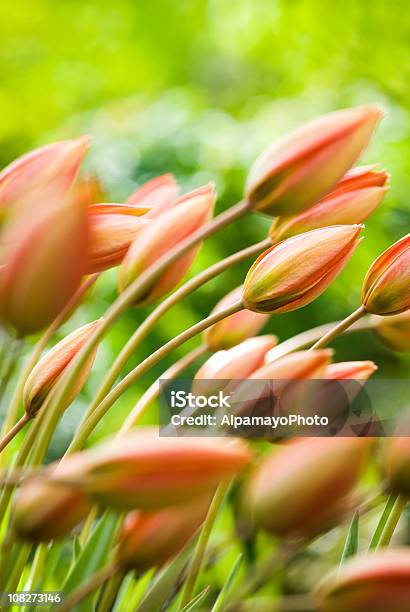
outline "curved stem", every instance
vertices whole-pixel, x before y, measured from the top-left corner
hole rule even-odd
[[[4,435],[0,441],[0,454],[6,447],[23,428],[30,419],[30,416],[26,413],[25,413],[16,424]]]
[[[242,300],[239,300],[222,310],[214,313],[191,327],[180,334],[158,349],[143,361],[118,383],[93,412],[82,423],[78,429],[66,453],[69,454],[80,449],[83,445],[89,435],[116,400],[128,389],[131,384],[172,351],[191,338],[200,333],[212,325],[238,311],[243,308]]]
[[[116,574],[119,569],[117,563],[111,563],[94,574],[71,593],[68,596],[60,606],[58,606],[59,612],[68,612],[73,609],[84,598],[92,593],[104,584],[108,580]]]
[[[176,362],[157,379],[152,384],[145,392],[138,401],[119,430],[118,435],[122,435],[131,430],[144,415],[152,402],[158,397],[160,391],[159,380],[162,379],[170,380],[174,379],[201,356],[209,350],[207,344],[202,344],[184,356]]]
[[[315,350],[326,346],[335,338],[342,333],[347,329],[354,323],[363,317],[366,313],[365,307],[361,305],[357,310],[340,322],[317,341],[309,350]]]
[[[244,249],[224,259],[209,267],[182,285],[173,293],[156,307],[138,328],[127,342],[118,355],[102,382],[88,409],[88,415],[95,409],[112,387],[120,372],[142,341],[167,311],[179,301],[210,280],[229,268],[242,261],[257,254],[271,246],[271,240],[268,238],[262,241]]]
[[[162,256],[129,286],[108,309],[101,324],[72,361],[51,394],[51,399],[42,430],[42,446],[47,448],[52,435],[60,417],[62,405],[66,394],[77,377],[90,354],[124,311],[136,300],[143,295],[170,265],[175,262],[198,243],[247,213],[250,209],[249,202],[241,201],[206,224]]]

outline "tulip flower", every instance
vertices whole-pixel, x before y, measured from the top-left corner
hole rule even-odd
[[[89,137],[82,137],[77,139],[57,142],[34,150],[16,159],[0,173],[0,209],[8,203],[18,200],[27,192],[43,182],[48,182],[58,179],[63,187],[68,187],[73,183],[89,145]]]
[[[82,492],[76,489],[52,482],[43,476],[25,481],[20,488],[14,505],[12,517],[12,531],[21,539],[36,542],[43,542],[66,536],[84,519],[92,508],[92,504]]]
[[[329,527],[341,514],[348,504],[348,497],[358,480],[368,452],[370,440],[365,438],[305,438],[288,442],[275,449],[264,458],[246,484],[243,497],[245,508],[252,518],[255,525],[260,527],[277,536],[290,537],[310,536],[316,534]]]
[[[39,410],[47,397],[57,383],[64,371],[102,322],[102,318],[84,326],[74,331],[61,341],[54,346],[37,364],[33,369],[25,384],[23,394],[23,404],[27,413],[32,417]],[[87,379],[95,358],[96,348],[88,358],[82,370],[81,375],[76,382],[71,388],[69,393],[66,398],[66,408],[73,401],[80,391]]]
[[[381,254],[371,266],[364,280],[362,292],[362,305],[367,312],[379,315],[393,315],[407,311],[410,307],[410,235],[409,233]]]
[[[375,330],[379,338],[390,348],[396,351],[410,351],[410,309],[398,315],[380,317],[375,328]]]
[[[270,232],[273,241],[279,241],[307,231],[332,225],[357,224],[364,222],[376,209],[381,202],[388,188],[386,184],[388,177],[387,172],[374,170],[373,167],[366,166],[353,169],[347,173],[331,192],[316,204],[298,215],[281,217],[273,222]]]
[[[148,218],[140,218],[148,209],[135,206],[118,204],[96,204],[88,207],[88,212],[90,228],[89,249],[86,273],[89,274],[103,271],[120,264],[134,240],[152,223]]]
[[[379,612],[404,612],[409,609],[410,593],[410,552],[404,548],[380,550],[373,554],[356,556],[344,563],[338,572],[333,572],[325,578],[315,593],[316,609],[319,612],[362,612],[366,611]]]
[[[229,349],[247,339],[257,335],[270,317],[266,314],[258,313],[243,309],[238,312],[233,314],[210,327],[204,332],[204,338],[205,342],[210,349],[214,351],[219,351],[223,349]],[[238,301],[242,295],[243,287],[237,287],[221,299],[210,314],[217,312]]]
[[[308,304],[321,294],[341,271],[349,260],[358,244],[358,235],[363,227],[359,225],[339,225],[314,230],[290,238],[271,247],[256,260],[250,269],[245,280],[243,293],[244,307],[257,312],[278,313],[292,311]]]
[[[308,208],[329,192],[364,151],[381,116],[381,112],[375,105],[348,109],[326,115],[308,123],[293,133],[274,144],[261,154],[252,167],[247,180],[245,195],[251,206],[261,212],[274,216],[296,214]]]
[[[377,366],[371,361],[352,361],[350,362],[340,362],[328,365],[325,370],[324,374],[324,378],[330,380],[336,380],[351,379],[363,381],[368,380],[373,373],[377,370]]]
[[[173,208],[162,214],[133,243],[127,253],[121,265],[119,279],[119,289],[122,291],[164,254],[193,233],[211,219],[215,201],[214,188],[210,185],[184,196],[180,202]],[[148,304],[160,298],[173,289],[185,275],[195,258],[201,245],[197,245],[176,262],[168,267],[158,280],[154,282],[151,288],[142,299],[138,301],[138,305]]]
[[[149,209],[147,213],[147,217],[152,218],[156,217],[175,205],[179,191],[179,187],[172,174],[165,174],[149,181],[135,191],[127,200],[128,204]]]
[[[116,440],[72,456],[60,464],[53,475],[58,482],[75,485],[88,494],[98,503],[114,508],[152,510],[180,504],[211,493],[217,484],[233,477],[249,463],[251,454],[246,443],[236,439],[208,438],[183,438],[159,437],[157,432],[147,429],[122,436],[120,440]]]
[[[129,570],[135,570],[143,572],[151,568],[161,566],[179,553],[199,528],[205,519],[209,505],[209,497],[180,506],[176,506],[153,512],[147,512],[133,511],[127,515],[120,531],[118,548],[116,556],[121,566]]]

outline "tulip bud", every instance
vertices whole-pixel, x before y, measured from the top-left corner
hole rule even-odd
[[[209,497],[183,505],[168,508],[155,512],[146,512],[134,511],[128,514],[122,526],[119,536],[119,542],[117,557],[121,566],[129,570],[135,570],[143,572],[151,568],[161,566],[180,552],[199,528],[206,516],[209,505]]]
[[[358,481],[369,447],[370,440],[365,438],[338,438],[305,438],[291,441],[276,449],[264,458],[248,482],[244,492],[244,503],[255,524],[278,536],[287,537],[311,536],[325,529],[338,517],[345,506],[347,498]]]
[[[270,362],[269,351],[265,358],[265,365],[252,374],[250,378],[259,379],[273,380],[321,378],[326,370],[334,352],[330,349],[321,349],[310,351],[298,351],[274,360]]]
[[[73,332],[53,347],[37,364],[31,372],[25,384],[23,392],[23,402],[25,410],[30,416],[34,416],[57,383],[64,371],[102,322],[101,319],[83,326]],[[65,400],[65,408],[69,406],[78,394],[87,379],[95,358],[96,348],[88,358],[82,369],[81,374],[76,382],[72,386]]]
[[[363,227],[358,225],[340,225],[313,230],[288,239],[273,246],[260,256],[251,267],[245,280],[243,293],[244,307],[257,312],[281,313],[295,310],[311,302],[327,288],[348,262],[359,242],[357,237]]]
[[[295,214],[309,207],[331,190],[336,183],[358,158],[367,146],[371,136],[381,116],[381,112],[375,105],[348,109],[326,115],[308,123],[273,145],[261,154],[252,167],[248,177],[245,194],[251,206],[262,212],[274,216]]]
[[[88,211],[90,227],[89,249],[86,273],[89,274],[103,271],[120,264],[134,240],[152,223],[149,219],[141,218],[147,209],[129,205],[115,204],[96,204],[88,207]]]
[[[396,351],[410,351],[410,310],[408,310],[398,315],[380,317],[375,330],[379,338],[390,348]]]
[[[207,345],[211,350],[216,351],[223,349],[229,349],[247,339],[257,335],[270,317],[266,314],[258,313],[245,309],[229,316],[208,328],[204,333],[204,339]],[[236,288],[221,299],[215,307],[211,314],[218,312],[237,302],[242,296],[243,287],[241,286]]]
[[[176,202],[179,191],[179,187],[172,174],[165,174],[149,181],[139,188],[128,198],[127,203],[133,205],[140,207],[148,207],[147,217],[152,218],[156,217],[173,206]]]
[[[36,149],[16,159],[0,173],[0,208],[8,203],[19,199],[28,191],[43,181],[49,182],[56,179],[61,181],[61,187],[69,187],[74,180],[89,145],[89,137],[84,137],[76,139],[58,142]]]
[[[371,266],[364,280],[362,292],[362,303],[367,312],[379,315],[390,315],[402,313],[410,308],[410,235],[409,233],[381,254]]]
[[[98,176],[92,174],[88,174],[80,177],[76,180],[74,187],[74,193],[73,200],[78,201],[87,206],[99,203],[104,201],[104,191]]]
[[[344,563],[338,572],[333,572],[325,578],[315,594],[316,608],[317,612],[362,612],[366,611],[383,612],[404,612],[409,609],[410,593],[410,552],[404,548],[380,550],[373,554],[356,556]]]
[[[17,495],[12,516],[12,529],[20,539],[36,542],[47,541],[66,536],[86,517],[92,506],[91,502],[87,498],[81,491],[50,481],[46,478],[34,478],[23,483]]]
[[[365,381],[369,379],[372,374],[377,370],[377,366],[371,361],[352,361],[350,362],[340,362],[328,365],[325,370],[324,374],[324,378],[330,380],[354,379],[355,380]]]
[[[88,494],[98,503],[114,508],[154,510],[183,503],[210,493],[219,482],[227,480],[234,476],[250,462],[251,455],[248,445],[241,440],[217,438],[182,438],[161,437],[151,429],[131,433],[116,440],[72,456],[60,464],[54,476],[59,482],[75,485]]]
[[[214,188],[210,185],[201,189],[186,195],[175,207],[160,215],[151,226],[144,231],[142,235],[135,240],[128,251],[121,265],[119,277],[119,290],[122,291],[162,256],[201,227],[211,218],[215,200]],[[193,262],[201,246],[197,245],[168,268],[153,284],[137,305],[149,304],[171,291],[182,279]]]
[[[364,222],[376,209],[381,202],[388,188],[385,185],[388,179],[387,173],[380,171],[374,171],[368,167],[359,167],[347,173],[331,192],[316,204],[305,211],[292,217],[279,217],[272,225],[270,232],[273,241],[279,241],[307,231],[332,225],[357,224]]]

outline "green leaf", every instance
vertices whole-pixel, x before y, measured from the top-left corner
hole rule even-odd
[[[199,607],[200,605],[205,599],[209,593],[211,589],[211,585],[209,585],[204,589],[189,602],[181,611],[182,612],[191,612]]]
[[[376,550],[379,546],[379,544],[385,528],[385,526],[392,512],[394,506],[396,502],[398,495],[394,493],[391,493],[387,500],[379,521],[372,538],[369,547],[369,551]]]
[[[358,548],[359,520],[359,514],[356,512],[354,515],[349,528],[344,547],[340,563],[340,567],[349,557],[356,555]]]
[[[74,590],[92,575],[106,564],[112,547],[115,533],[120,520],[119,516],[110,512],[106,512],[101,518],[81,552],[70,572],[61,590],[67,595]],[[95,594],[92,594],[75,607],[72,612],[89,612],[92,608],[92,601]]]
[[[215,602],[211,612],[219,612],[222,608],[225,602],[228,598],[230,594],[236,577],[240,568],[241,563],[244,555],[240,554],[235,561]]]

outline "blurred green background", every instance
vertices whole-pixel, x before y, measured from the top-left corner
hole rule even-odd
[[[341,277],[322,297],[305,309],[272,319],[267,329],[284,338],[315,325],[342,317],[358,305],[361,281],[369,264],[380,251],[409,230],[410,144],[408,42],[410,38],[410,21],[407,1],[367,0],[235,0],[154,0],[138,2],[134,0],[21,0],[2,4],[0,11],[0,161],[3,165],[30,148],[56,139],[88,133],[94,138],[87,164],[98,174],[111,201],[121,201],[144,180],[166,171],[173,171],[185,190],[211,180],[218,186],[218,212],[240,199],[248,167],[263,147],[292,127],[315,115],[351,105],[376,102],[386,110],[386,117],[364,159],[368,162],[379,162],[392,173],[391,190],[380,210],[367,223],[364,242]],[[198,291],[166,316],[130,365],[209,312],[223,293],[241,283],[249,263],[245,263]],[[121,320],[100,349],[93,376],[81,398],[65,416],[53,452],[61,452],[105,369],[148,311],[131,309]],[[208,240],[190,274],[264,237],[270,222],[256,214]],[[381,376],[407,376],[409,360],[384,348],[372,335],[365,334],[336,342],[337,359],[375,359]],[[116,274],[114,270],[101,279],[90,299],[60,333],[100,315],[116,296]],[[173,361],[174,356],[128,392],[106,418],[97,436],[115,428],[152,378]]]

